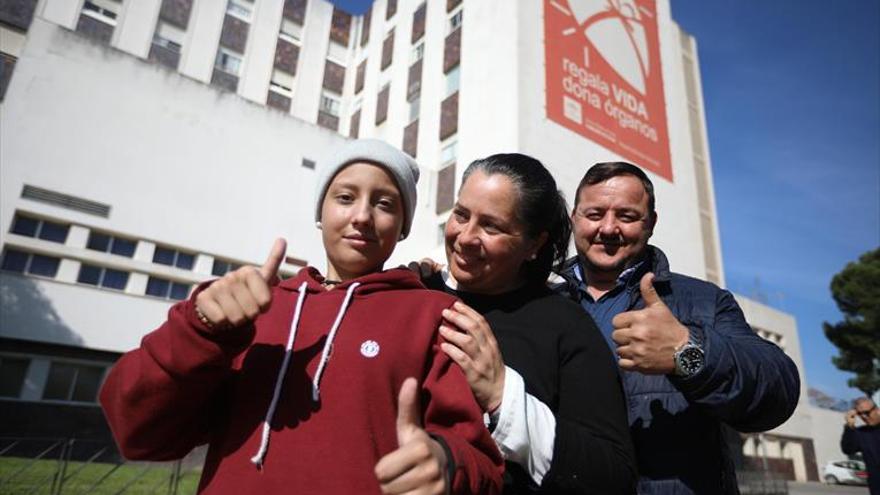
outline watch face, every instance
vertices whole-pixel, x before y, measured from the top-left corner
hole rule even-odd
[[[677,366],[680,374],[684,376],[691,376],[698,372],[702,368],[704,358],[703,351],[698,347],[690,345],[681,350],[677,358]]]

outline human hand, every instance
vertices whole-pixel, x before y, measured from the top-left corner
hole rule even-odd
[[[649,374],[668,374],[675,370],[673,355],[677,349],[686,344],[689,338],[689,330],[677,320],[670,310],[661,300],[653,286],[654,273],[647,273],[640,279],[640,291],[645,304],[644,309],[620,313],[612,319],[614,330],[611,337],[618,346],[619,366],[624,369]]]
[[[415,261],[410,262],[406,267],[417,274],[421,279],[425,279],[429,278],[436,273],[442,270],[444,265],[436,262],[430,258],[426,257],[417,262]]]
[[[418,384],[415,378],[410,377],[403,381],[398,398],[397,435],[399,448],[382,457],[376,465],[374,471],[383,494],[436,495],[445,493],[448,482],[446,474],[448,461],[443,447],[428,435],[421,425],[421,414],[418,396]]]
[[[458,329],[443,324],[439,327],[440,333],[448,341],[441,344],[441,349],[462,368],[477,401],[484,412],[492,412],[500,406],[503,398],[505,367],[501,353],[491,328],[483,316],[462,302],[456,302],[451,309],[445,309],[442,313],[444,320]]]
[[[247,266],[228,273],[214,282],[199,294],[196,299],[196,309],[207,321],[207,325],[213,329],[222,329],[228,327],[238,327],[251,321],[268,308],[271,301],[271,287],[278,283],[277,271],[286,253],[286,241],[280,238],[275,241],[266,261],[261,267]]]
[[[850,409],[852,410],[847,411],[845,418],[846,426],[850,428],[855,428],[856,424],[857,412],[855,409]]]

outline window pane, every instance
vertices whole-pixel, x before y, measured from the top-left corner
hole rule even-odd
[[[23,252],[11,249],[7,249],[3,257],[2,264],[0,266],[3,270],[21,273],[23,273],[27,264],[28,254]]]
[[[215,258],[213,265],[212,274],[216,276],[222,276],[226,274],[229,270],[229,263],[216,259]]]
[[[146,292],[147,295],[155,296],[165,298],[168,293],[170,282],[166,280],[154,277],[149,277]]]
[[[39,238],[53,242],[64,243],[68,234],[69,226],[52,222],[44,221],[43,220],[41,230],[40,228]]]
[[[101,268],[93,265],[82,264],[78,275],[77,282],[97,286],[100,280]]]
[[[162,264],[172,266],[174,262],[175,251],[173,250],[157,246],[156,246],[153,259],[153,262]]]
[[[19,398],[29,364],[29,359],[23,358],[0,357],[0,397],[8,397]]]
[[[133,257],[135,251],[136,245],[136,241],[131,240],[127,239],[118,238],[114,238],[112,244],[111,253],[122,256]]]
[[[103,287],[120,290],[124,290],[126,286],[129,275],[129,273],[127,272],[107,268],[105,271],[103,279],[101,284]]]
[[[192,254],[178,252],[176,263],[176,266],[180,268],[189,270],[193,268],[195,256]]]
[[[35,275],[49,277],[54,277],[57,272],[60,259],[41,255],[33,254],[28,273]]]
[[[90,249],[103,252],[107,252],[110,240],[110,236],[101,233],[95,232],[90,232],[90,233],[86,248]]]
[[[456,66],[455,68],[449,71],[446,75],[446,91],[445,96],[449,96],[458,91],[460,82],[459,75],[460,77],[460,66]]]
[[[171,287],[171,291],[170,296],[171,299],[180,300],[186,299],[189,293],[190,285],[186,284],[177,283],[173,283]]]
[[[77,374],[76,382],[73,391],[72,400],[86,402],[96,402],[97,395],[104,369],[103,367],[95,366],[78,366],[79,370]]]
[[[48,377],[43,393],[43,399],[47,399],[68,400],[72,383],[74,379],[76,368],[69,364],[53,362],[52,361]]]
[[[36,237],[37,227],[39,222],[36,220],[31,218],[23,217],[16,215],[11,232],[21,235],[32,237]]]

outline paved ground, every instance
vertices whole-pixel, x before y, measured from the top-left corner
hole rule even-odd
[[[828,485],[821,483],[808,483],[788,482],[789,491],[789,495],[805,495],[822,494],[845,495],[869,495],[868,487],[835,485]]]

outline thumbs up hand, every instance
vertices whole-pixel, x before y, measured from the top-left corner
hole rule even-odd
[[[213,283],[196,297],[196,311],[203,323],[215,330],[230,327],[238,327],[250,322],[269,307],[271,300],[271,287],[278,283],[278,270],[286,252],[286,241],[280,237],[275,242],[265,262],[261,267],[247,266],[228,273]]]
[[[421,414],[418,395],[418,382],[413,378],[407,378],[402,384],[398,398],[397,433],[399,448],[382,457],[375,467],[375,474],[380,484],[380,488],[383,494],[439,495],[445,493],[448,482],[446,478],[447,460],[443,447],[428,435],[421,425]]]
[[[638,371],[647,374],[671,374],[675,369],[673,357],[675,351],[685,344],[689,337],[689,330],[677,320],[670,310],[660,298],[653,286],[654,273],[646,273],[640,281],[640,291],[645,304],[644,309],[620,313],[612,319],[614,330],[611,337],[618,346],[619,366],[625,370]]]

